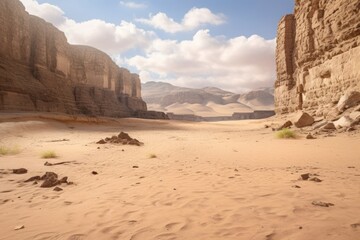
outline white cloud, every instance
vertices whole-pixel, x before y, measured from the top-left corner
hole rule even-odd
[[[138,3],[130,1],[120,1],[120,4],[126,7],[133,9],[137,9],[146,8],[147,6],[146,4]]]
[[[21,0],[29,13],[36,15],[52,23],[65,33],[70,43],[76,44],[89,45],[106,52],[111,55],[116,63],[122,66],[126,65],[139,71],[142,81],[163,81],[182,86],[197,87],[214,86],[236,92],[254,88],[273,85],[275,77],[275,40],[266,40],[256,35],[249,37],[241,36],[229,39],[212,36],[208,30],[200,30],[189,40],[180,41],[167,39],[161,39],[153,32],[140,29],[134,23],[123,21],[117,25],[97,19],[81,22],[77,22],[65,16],[63,11],[59,7],[49,4],[40,4],[35,0]],[[224,21],[222,17],[216,18],[209,17],[209,12],[197,9],[192,9],[185,15],[181,25],[165,15],[159,17],[159,22],[167,22],[166,28],[181,30],[195,28],[207,23],[220,24]],[[143,54],[130,57],[126,54],[128,50]]]
[[[176,22],[175,20],[169,17],[164,13],[160,12],[153,16],[151,16],[147,19],[142,18],[135,21],[152,26],[155,28],[160,29],[166,32],[173,33],[193,30],[198,28],[207,24],[214,25],[220,25],[225,23],[225,16],[221,14],[213,14],[209,9],[205,8],[193,8],[187,12],[183,18],[181,23]]]
[[[194,35],[192,40],[181,41],[181,42],[157,39],[147,51],[146,56],[136,56],[127,60],[128,64],[138,69],[143,81],[152,81],[152,80],[168,82],[182,86],[195,87],[216,86],[228,90],[240,92],[249,89],[267,86],[272,86],[275,78],[275,40],[266,40],[259,36],[255,35],[248,38],[242,36],[230,39],[226,39],[222,37],[215,37],[211,36],[208,30],[200,30]]]
[[[77,22],[64,16],[64,12],[59,7],[46,3],[40,4],[35,0],[21,0],[29,13],[40,17],[51,23],[65,33],[70,43],[75,44],[88,45],[99,49],[111,55],[122,53],[128,50],[136,48],[142,49],[147,47],[156,36],[155,32],[148,31],[138,28],[132,23],[123,21],[118,25],[112,24],[99,19],[94,19],[82,22]]]

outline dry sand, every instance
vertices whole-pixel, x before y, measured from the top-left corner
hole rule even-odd
[[[21,148],[20,154],[10,156],[0,156],[0,168],[2,172],[15,168],[23,167],[28,169],[27,175],[0,174],[0,239],[119,239],[123,240],[172,239],[190,240],[230,239],[259,240],[295,239],[360,240],[360,134],[345,133],[338,136],[313,140],[300,139],[294,140],[277,140],[270,129],[265,129],[263,121],[247,121],[212,123],[195,123],[126,119],[111,123],[95,124],[65,123],[40,119],[36,120],[5,122],[0,123],[0,146],[17,146]],[[47,171],[53,171],[75,183],[68,186],[62,185],[63,191],[57,192],[24,182],[29,177],[42,174]],[[116,134],[123,130],[143,142],[145,146],[96,145],[99,139]],[[76,161],[69,165],[44,166],[45,160],[39,157],[44,150],[54,150],[60,157],[49,162]],[[298,180],[302,173],[315,173],[324,181],[320,183]],[[335,205],[327,208],[312,205],[313,201],[331,202]],[[14,231],[14,227],[22,225],[26,228]],[[63,142],[50,142],[58,139],[70,139]],[[155,154],[158,158],[149,158],[150,154]],[[93,175],[91,171],[96,171],[99,175]],[[293,188],[295,184],[302,188]]]

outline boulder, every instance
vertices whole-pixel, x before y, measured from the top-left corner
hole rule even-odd
[[[342,112],[347,109],[358,105],[359,103],[360,105],[360,92],[354,91],[350,91],[348,92],[340,98],[339,103],[338,101],[337,107],[340,112]]]
[[[336,128],[334,124],[335,123],[329,122],[327,123],[322,127],[319,129],[326,130],[336,130]]]
[[[288,128],[292,126],[294,124],[289,120],[284,123],[278,128],[277,127],[277,131],[279,131],[285,128]]]
[[[296,127],[301,128],[309,126],[311,126],[314,122],[315,121],[314,118],[307,113],[305,112],[299,112],[295,117],[293,122]]]
[[[18,168],[20,169],[13,169],[13,173],[16,174],[26,174],[28,172],[27,169],[23,168]]]
[[[353,121],[350,117],[344,116],[342,117],[338,120],[334,122],[335,127],[338,128],[343,128],[350,127]]]

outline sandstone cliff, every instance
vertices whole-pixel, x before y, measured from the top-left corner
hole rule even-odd
[[[22,4],[17,0],[0,0],[0,111],[36,111],[107,116],[114,117],[122,117],[133,116],[136,111],[146,111],[146,104],[141,98],[141,84],[138,75],[130,73],[127,69],[119,68],[105,53],[93,48],[84,46],[75,46],[68,44],[65,35],[52,25],[37,17],[29,15]]]
[[[330,110],[346,92],[353,90],[360,91],[360,0],[295,0],[295,13],[282,18],[278,27],[276,58],[277,68],[277,80],[275,84],[275,107],[277,114],[289,113],[302,109],[319,116],[326,116]]]

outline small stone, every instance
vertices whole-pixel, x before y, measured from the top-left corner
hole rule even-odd
[[[18,225],[20,226],[16,226],[15,225],[14,230],[20,230],[25,228],[25,226],[23,225]]]
[[[318,201],[313,201],[312,204],[312,205],[316,206],[325,207],[335,206],[333,205],[335,204],[329,203]]]
[[[302,180],[308,180],[310,177],[310,173],[305,173],[307,174],[302,174],[301,177]]]
[[[306,137],[306,139],[311,139],[309,140],[316,139],[313,135],[309,133]]]
[[[56,192],[63,191],[63,189],[59,187],[56,187],[52,190],[54,191],[58,191]]]
[[[320,182],[322,182],[322,180],[316,177],[311,177],[313,178],[309,178],[309,181]]]
[[[356,130],[354,127],[349,127],[349,129],[348,127],[346,131],[348,132],[352,132]]]
[[[100,147],[97,147],[97,149],[100,149]]]
[[[139,166],[134,166],[131,168],[139,168]]]
[[[93,176],[94,175],[98,175],[98,172],[94,171],[92,171]]]
[[[357,229],[355,228],[360,228],[360,223],[355,223],[350,225],[351,227]]]
[[[295,188],[301,188],[301,187],[297,185],[295,185],[291,187]]]
[[[17,169],[13,169],[13,173],[16,174],[25,174],[29,171],[28,170],[24,168],[21,168]]]
[[[63,189],[59,187],[55,187],[54,190],[55,192],[59,192],[63,190]]]

